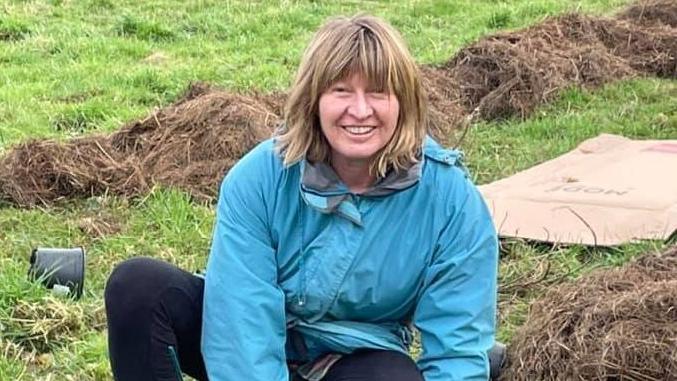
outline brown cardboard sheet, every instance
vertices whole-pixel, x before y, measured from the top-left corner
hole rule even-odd
[[[638,141],[615,135],[604,134],[583,142],[573,151],[504,179],[480,187],[500,235],[504,237],[515,237],[557,243],[611,246],[642,239],[667,239],[677,231],[677,140],[652,140]]]

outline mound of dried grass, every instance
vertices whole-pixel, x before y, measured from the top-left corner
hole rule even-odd
[[[256,98],[214,90],[203,84],[196,84],[188,89],[187,94],[173,105],[153,113],[145,119],[128,124],[111,136],[97,136],[74,139],[67,142],[44,141],[32,141],[15,146],[0,163],[0,198],[22,206],[48,205],[63,198],[85,197],[107,193],[123,196],[133,196],[146,193],[156,184],[180,187],[199,199],[209,200],[215,196],[219,181],[235,162],[258,142],[270,135],[279,118],[265,101]]]
[[[429,105],[428,115],[429,119],[429,127],[428,131],[436,140],[444,145],[449,146],[454,145],[459,142],[453,141],[453,132],[465,126],[467,117],[463,107],[459,104],[460,92],[457,82],[450,76],[447,70],[430,66],[423,66],[420,68],[422,76],[422,85],[426,92],[428,97]]]
[[[460,100],[468,112],[477,108],[484,119],[504,118],[515,115],[526,117],[539,105],[551,99],[562,89],[573,86],[593,87],[616,80],[643,74],[673,78],[677,77],[677,30],[667,27],[646,27],[621,20],[589,17],[577,14],[569,14],[549,19],[538,25],[519,31],[499,34],[485,38],[463,49],[445,65],[460,88]]]
[[[193,97],[194,89],[190,89],[188,95],[174,105],[161,110],[142,120],[129,124],[111,137],[111,145],[117,151],[137,159],[138,165],[144,172],[146,182],[180,187],[190,192],[194,196],[204,200],[213,198],[218,187],[217,183],[236,161],[259,142],[270,136],[274,128],[280,121],[279,117],[267,103],[254,97],[234,94],[216,90],[210,90]]]
[[[133,159],[113,149],[106,137],[98,136],[74,139],[67,142],[60,142],[48,140],[36,140],[16,145],[0,162],[0,197],[21,206],[34,206],[40,204],[48,204],[63,198],[74,198],[105,194],[109,192],[125,196],[147,191],[150,187],[144,180],[144,172]]]
[[[552,289],[532,306],[527,320],[514,336],[508,351],[508,362],[502,380],[666,380],[677,379],[677,246],[661,254],[647,254],[621,268],[597,271],[575,282],[564,284]]]
[[[643,25],[648,26],[656,26],[656,23],[661,23],[668,26],[677,27],[677,3],[673,0],[650,0],[635,4],[627,8],[626,10],[619,14],[619,18]]]

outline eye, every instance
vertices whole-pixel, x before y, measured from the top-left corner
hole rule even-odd
[[[376,84],[370,84],[366,89],[367,94],[376,98],[386,98],[390,95],[388,89],[383,86],[379,86]]]
[[[343,84],[335,84],[331,89],[332,92],[343,93],[348,91],[348,86],[347,86]]]
[[[370,90],[368,93],[370,96],[376,99],[388,99],[389,95],[389,93],[385,91]]]

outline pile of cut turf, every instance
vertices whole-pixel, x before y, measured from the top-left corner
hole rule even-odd
[[[596,271],[574,282],[566,283],[550,289],[544,296],[532,304],[527,320],[515,334],[508,349],[508,360],[501,379],[514,381],[529,380],[677,380],[677,245],[661,254],[648,253],[620,268]]]

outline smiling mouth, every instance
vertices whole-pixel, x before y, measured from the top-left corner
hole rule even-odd
[[[376,127],[370,126],[342,126],[342,128],[351,134],[356,135],[366,135],[376,129]]]

